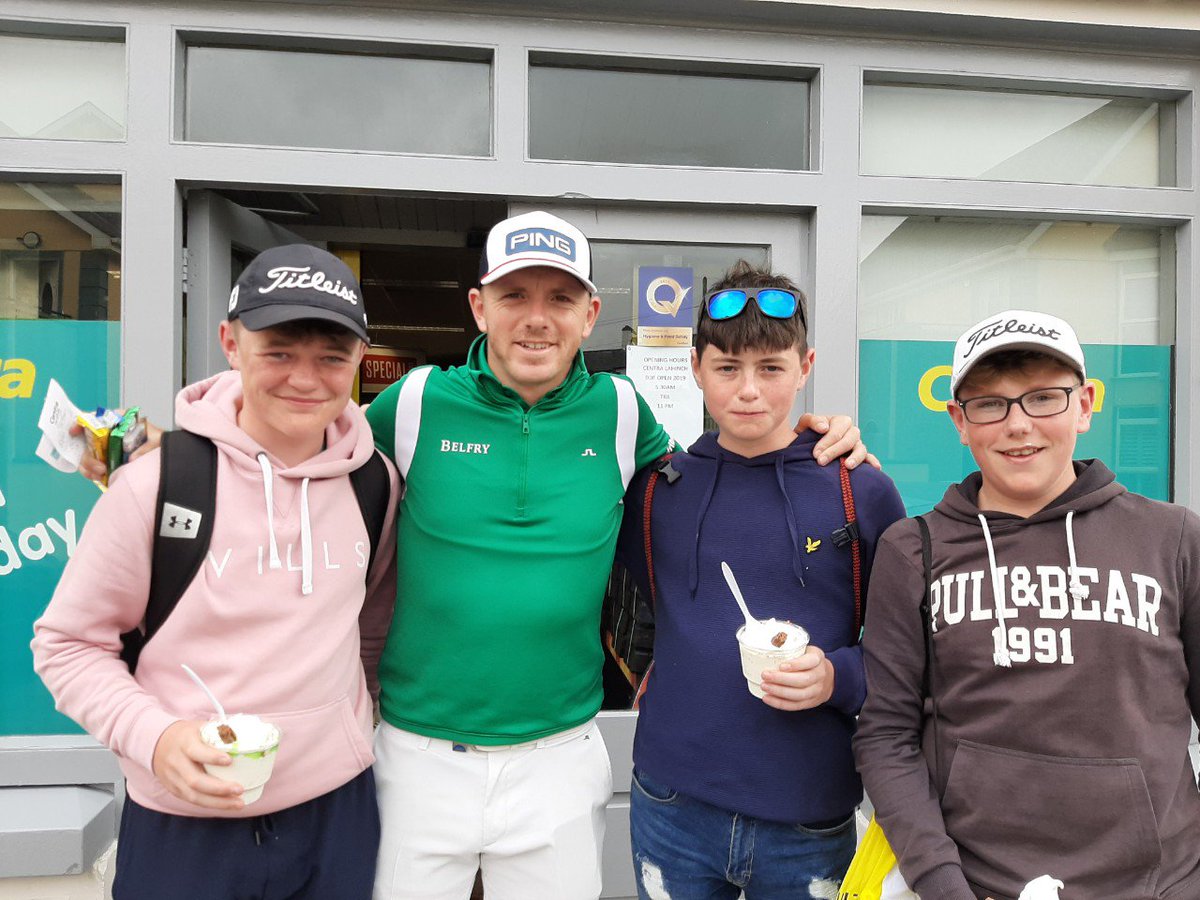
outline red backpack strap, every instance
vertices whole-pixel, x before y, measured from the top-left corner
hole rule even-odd
[[[846,525],[834,533],[835,546],[843,546],[849,542],[851,553],[853,589],[854,593],[855,612],[854,627],[856,636],[860,635],[863,623],[862,606],[862,564],[861,543],[854,500],[849,473],[843,457],[839,462],[839,473],[843,503],[846,519]]]
[[[666,476],[668,484],[673,482],[681,475],[671,464],[672,454],[665,454],[655,462],[647,480],[643,503],[643,530],[644,552],[650,589],[650,601],[652,610],[655,604],[656,592],[652,553],[651,527],[653,494],[660,476]]]

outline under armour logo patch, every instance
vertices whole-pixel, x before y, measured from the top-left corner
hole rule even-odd
[[[586,448],[580,456],[587,457],[596,457],[597,455],[592,448]]]
[[[810,537],[806,537],[806,543],[805,548],[807,553],[812,553],[820,547],[822,542],[821,540],[814,540]]]
[[[199,528],[202,517],[201,513],[170,503],[164,503],[162,509],[161,526],[158,534],[163,537],[189,539],[195,539],[198,535]]]

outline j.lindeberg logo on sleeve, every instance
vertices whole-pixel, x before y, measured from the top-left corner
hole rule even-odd
[[[1006,321],[996,320],[986,324],[966,337],[968,346],[963,355],[964,359],[968,357],[977,349],[988,342],[1005,334],[1016,333],[1046,338],[1057,341],[1061,335],[1057,329],[1047,328],[1032,322],[1023,322],[1014,318]]]
[[[279,289],[287,289],[294,288],[315,290],[336,296],[354,305],[358,305],[358,294],[339,280],[331,280],[322,270],[313,271],[311,266],[301,267],[281,266],[268,270],[267,277],[271,279],[271,283],[258,289],[259,294],[267,294]],[[231,298],[232,305],[236,298]]]

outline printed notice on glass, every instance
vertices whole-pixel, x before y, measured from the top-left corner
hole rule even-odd
[[[691,348],[646,347],[634,345],[627,347],[627,363],[626,372],[665,430],[683,449],[689,446],[703,433],[703,400],[692,374],[690,362]]]

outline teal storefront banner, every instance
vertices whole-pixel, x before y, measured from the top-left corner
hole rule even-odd
[[[0,735],[79,733],[80,727],[54,710],[52,699],[33,670],[29,645],[34,621],[44,609],[100,491],[77,475],[58,472],[34,455],[41,435],[37,423],[51,377],[56,379],[80,408],[115,405],[118,399],[120,324],[106,321],[0,320],[0,695]]]
[[[910,515],[929,511],[949,487],[977,469],[969,450],[961,444],[944,406],[949,397],[950,365],[954,346],[951,342],[860,340],[859,420],[865,442],[878,457],[898,487]],[[1171,447],[1172,348],[1168,346],[1084,345],[1089,379],[1097,382],[1097,407],[1090,431],[1080,436],[1075,458],[1099,458],[1114,470],[1119,481],[1131,490],[1159,500],[1171,499]]]

